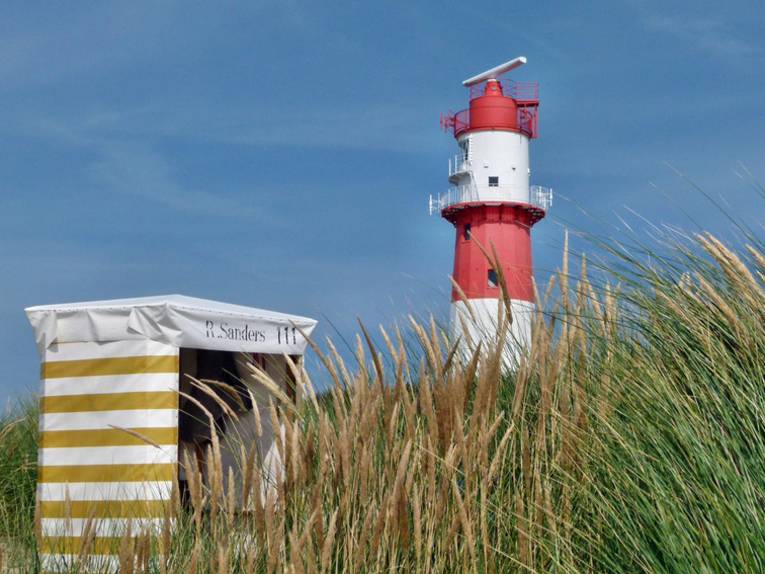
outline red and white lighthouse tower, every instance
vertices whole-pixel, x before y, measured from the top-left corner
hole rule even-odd
[[[538,83],[516,82],[500,76],[526,63],[526,58],[520,57],[464,81],[470,92],[470,108],[441,118],[444,129],[452,129],[460,152],[449,161],[449,190],[430,201],[431,213],[437,211],[456,228],[454,269],[453,276],[469,303],[469,310],[456,289],[452,290],[451,320],[453,333],[472,343],[496,337],[501,293],[497,271],[482,252],[478,242],[489,254],[496,250],[511,300],[512,322],[506,357],[511,364],[531,339],[531,320],[535,305],[532,281],[531,227],[544,217],[552,202],[552,190],[530,184],[529,141],[538,136]]]

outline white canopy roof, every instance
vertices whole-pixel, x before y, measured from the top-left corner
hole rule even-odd
[[[40,353],[54,343],[97,341],[113,341],[131,339],[149,339],[180,347],[246,352],[303,354],[307,343],[301,332],[309,336],[317,322],[309,318],[180,295],[165,295],[139,298],[73,303],[30,307],[25,310],[34,330]]]

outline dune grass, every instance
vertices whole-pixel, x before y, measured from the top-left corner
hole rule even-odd
[[[246,490],[255,502],[248,513],[235,512],[233,502],[224,498],[214,449],[208,454],[212,475],[206,486],[197,475],[191,482],[191,509],[174,500],[159,531],[122,539],[117,550],[124,572],[680,572],[760,572],[765,570],[765,331],[765,254],[750,246],[737,255],[711,236],[698,236],[693,244],[649,265],[622,254],[619,275],[593,286],[584,265],[577,281],[570,279],[567,259],[545,290],[534,324],[532,350],[513,373],[504,371],[501,356],[504,340],[483,341],[473,354],[462,355],[437,324],[412,322],[406,332],[381,333],[379,348],[364,331],[357,340],[357,366],[348,367],[331,345],[321,359],[335,386],[317,399],[304,372],[298,373],[298,406],[285,402],[271,413],[286,430],[278,445],[286,468],[283,476],[260,504],[263,486],[254,455],[243,454]],[[5,539],[1,558],[24,571],[34,571],[34,476],[36,412],[29,405],[0,429],[0,531]]]

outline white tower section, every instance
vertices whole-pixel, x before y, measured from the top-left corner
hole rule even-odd
[[[454,158],[450,167],[450,181],[458,188],[470,193],[469,199],[473,201],[504,201],[529,203],[530,168],[529,163],[529,137],[521,132],[495,131],[468,132],[460,135],[457,141],[460,151]]]

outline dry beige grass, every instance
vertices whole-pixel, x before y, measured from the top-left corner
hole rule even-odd
[[[429,572],[535,570],[551,562],[549,540],[556,541],[555,553],[571,552],[557,543],[570,527],[571,485],[576,476],[576,451],[582,428],[585,396],[580,374],[569,368],[570,357],[586,352],[583,327],[575,322],[566,323],[556,344],[555,322],[536,316],[533,353],[522,361],[510,385],[503,376],[502,353],[511,317],[500,312],[500,338],[483,342],[466,358],[433,321],[423,324],[410,320],[417,347],[398,329],[392,335],[381,329],[385,352],[378,349],[365,329],[357,340],[357,369],[351,371],[330,342],[327,355],[317,350],[335,386],[319,402],[307,374],[295,366],[297,396],[305,398],[295,405],[264,372],[251,368],[261,383],[273,392],[270,414],[274,428],[285,429],[277,441],[285,472],[274,484],[266,485],[255,450],[243,444],[241,461],[247,512],[240,512],[232,497],[227,501],[223,482],[234,479],[222,473],[219,437],[215,435],[206,455],[207,480],[203,480],[196,461],[185,458],[191,503],[188,512],[176,501],[168,510],[162,533],[150,535],[125,534],[117,547],[123,572],[144,572],[153,564],[161,572],[252,572],[406,571]],[[585,282],[579,287],[576,312],[581,313],[592,291]],[[511,410],[498,410],[498,395],[512,390],[511,399],[499,402]],[[602,329],[608,334],[612,319],[601,313]],[[209,389],[208,382],[194,381],[194,385]]]
[[[319,356],[335,385],[318,397],[306,372],[294,364],[297,404],[276,390],[267,409],[272,426],[285,429],[277,441],[285,471],[272,482],[262,471],[255,449],[243,444],[241,462],[247,512],[240,512],[224,485],[233,479],[222,472],[219,437],[215,437],[204,459],[210,475],[204,480],[186,454],[191,504],[186,509],[175,496],[158,532],[125,534],[113,544],[124,572],[573,572],[753,572],[765,570],[762,501],[765,478],[765,442],[762,437],[765,323],[761,308],[765,257],[753,247],[749,264],[711,237],[703,236],[697,245],[709,255],[702,261],[689,254],[682,274],[662,276],[635,262],[637,278],[628,296],[607,285],[591,285],[585,261],[577,284],[570,284],[568,260],[546,287],[533,327],[533,348],[512,373],[504,372],[501,358],[510,317],[499,309],[500,338],[482,341],[465,357],[434,321],[410,323],[406,332],[380,330],[378,347],[363,326],[356,342],[356,365],[351,369],[330,342]],[[3,546],[1,558],[5,564],[17,559],[14,549]],[[255,374],[267,389],[278,389],[261,371]],[[79,551],[88,554],[93,537]],[[549,300],[556,288],[561,298]]]

